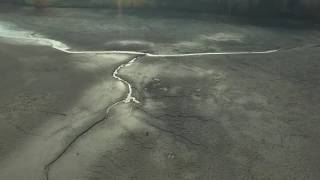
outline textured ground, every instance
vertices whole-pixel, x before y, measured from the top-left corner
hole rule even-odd
[[[153,179],[184,180],[318,180],[320,176],[320,115],[320,64],[319,31],[316,25],[304,25],[300,22],[287,22],[259,23],[241,19],[203,15],[173,13],[165,15],[132,12],[120,15],[113,11],[102,10],[50,9],[44,12],[24,8],[20,9],[1,9],[0,16],[0,179],[17,180],[40,180],[46,177],[45,166],[55,158],[48,172],[48,179],[53,180],[126,180],[148,180]],[[233,55],[216,55],[185,57],[141,57],[132,65],[121,69],[119,75],[133,86],[133,94],[141,103],[122,103],[116,106],[106,115],[106,109],[115,102],[124,99],[127,93],[127,86],[111,76],[119,65],[134,59],[134,55],[104,54],[68,54],[38,43],[5,37],[35,35],[60,41],[77,50],[131,50],[153,52],[157,54],[233,51],[267,50],[281,48],[279,52],[269,54]],[[93,122],[105,120],[93,128],[87,129]]]

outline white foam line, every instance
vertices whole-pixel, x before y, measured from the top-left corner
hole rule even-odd
[[[138,55],[142,55],[150,57],[184,57],[197,56],[218,55],[235,55],[256,54],[268,54],[277,52],[279,49],[275,50],[259,51],[249,51],[229,52],[217,52],[197,53],[173,54],[157,54],[147,53],[135,51],[75,51],[71,50],[68,46],[63,43],[59,41],[50,39],[37,37],[7,36],[1,36],[0,34],[0,37],[6,38],[17,39],[21,39],[33,41],[37,42],[41,45],[46,45],[50,46],[55,49],[69,54],[119,54]]]
[[[159,55],[147,53],[146,56],[153,57],[181,57],[198,56],[215,55],[233,55],[250,54],[265,54],[274,53],[280,50],[269,50],[267,51],[249,51],[231,52],[218,52],[200,53],[195,53],[177,54],[159,54]]]

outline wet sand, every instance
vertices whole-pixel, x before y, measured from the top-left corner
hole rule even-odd
[[[191,20],[184,13],[150,17],[139,13],[125,14],[119,17],[112,11],[98,11],[70,9],[50,9],[44,14],[25,8],[0,12],[0,84],[0,125],[0,179],[20,180],[55,179],[60,180],[81,179],[85,180],[112,179],[211,179],[227,180],[242,179],[266,179],[279,180],[306,179],[317,180],[320,176],[319,109],[320,70],[318,38],[319,32],[316,27],[297,28],[264,26],[236,20],[232,18],[199,16]],[[241,52],[259,51],[264,53],[201,54],[197,53]],[[61,48],[70,47],[66,52],[51,47],[53,41]],[[31,39],[35,37],[50,40],[45,42]]]

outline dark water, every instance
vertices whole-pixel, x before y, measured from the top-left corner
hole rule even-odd
[[[129,8],[133,9],[138,8],[157,10],[169,9],[179,11],[190,11],[235,15],[251,15],[267,17],[277,17],[282,16],[296,18],[313,18],[319,19],[320,13],[319,14],[320,4],[319,0],[178,0],[174,1],[170,0],[101,0],[97,1],[77,0],[66,0],[62,1],[50,0],[0,0],[0,3],[7,3],[23,5],[29,5],[39,7],[55,6],[56,7],[75,7],[90,8],[94,7],[99,8],[118,8],[124,9]]]

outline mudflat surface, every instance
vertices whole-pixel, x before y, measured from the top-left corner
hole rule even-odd
[[[152,15],[145,12],[129,12],[120,14],[116,11],[105,10],[49,9],[40,12],[29,8],[1,8],[0,14],[0,179],[17,180],[73,180],[103,180],[107,179],[132,180],[166,179],[171,180],[233,180],[238,179],[267,180],[318,180],[320,176],[320,123],[319,119],[320,99],[320,64],[319,31],[317,26],[293,21],[282,21],[264,24],[236,18],[178,13]],[[265,54],[247,54],[174,57],[149,57],[143,54],[130,64],[137,55],[81,53],[75,54],[60,51],[39,40],[25,39],[32,37],[38,37],[50,39],[66,44],[73,50],[120,50],[146,52],[157,54],[197,53],[202,52],[261,51],[276,49],[281,51]],[[140,102],[124,101],[128,94],[128,83],[132,89],[132,95]]]
[[[0,142],[0,168],[0,179],[42,179],[44,165],[54,157],[56,153],[68,143],[73,136],[80,132],[94,121],[103,117],[105,113],[105,109],[108,105],[121,98],[126,87],[109,76],[118,65],[128,60],[129,56],[109,55],[80,55],[72,56],[64,54],[53,49],[46,47],[10,45],[1,43],[0,47],[1,55],[1,92],[0,121],[1,125]]]

